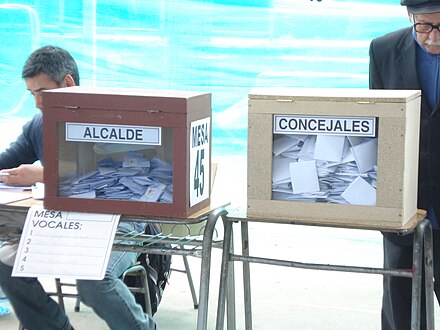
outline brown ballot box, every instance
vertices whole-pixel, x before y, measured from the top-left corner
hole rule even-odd
[[[336,225],[394,228],[400,228],[416,215],[420,102],[420,91],[349,89],[255,89],[249,95],[248,176],[248,217],[265,219],[280,222],[306,222]]]
[[[45,91],[43,95],[43,136],[45,196],[43,205],[48,209],[104,213],[131,214],[136,215],[185,217],[208,206],[210,202],[211,126],[211,94],[182,91],[167,91],[86,87],[71,87]]]

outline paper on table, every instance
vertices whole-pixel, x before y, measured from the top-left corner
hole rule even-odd
[[[6,204],[22,200],[31,198],[32,196],[29,194],[21,192],[15,191],[3,191],[5,192],[0,192],[0,204]]]
[[[53,211],[43,209],[41,206],[32,206],[28,212],[13,269],[12,276],[23,277],[35,277],[39,276],[72,278],[79,279],[100,279],[104,277],[120,215]]]
[[[20,191],[27,190],[31,190],[31,187],[29,186],[13,186],[7,185],[2,182],[0,182],[0,190],[7,190],[14,191],[12,190]]]
[[[289,167],[293,190],[294,194],[306,193],[311,192],[316,192],[320,190],[319,185],[318,177],[316,167],[316,160],[311,161],[295,162],[290,163]]]
[[[356,205],[372,205],[372,206],[376,205],[376,189],[372,187],[369,183],[360,177],[355,179],[341,195],[345,200],[351,204]]]

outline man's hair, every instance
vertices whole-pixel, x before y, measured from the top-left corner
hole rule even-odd
[[[34,51],[28,58],[22,70],[22,78],[32,78],[42,73],[46,74],[55,82],[60,86],[67,74],[71,75],[76,85],[79,85],[79,72],[75,61],[71,55],[65,50],[59,47],[53,46],[44,46]]]

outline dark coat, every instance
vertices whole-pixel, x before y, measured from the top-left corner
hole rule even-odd
[[[418,76],[416,60],[417,44],[412,35],[412,28],[405,28],[375,39],[371,42],[370,49],[370,89],[397,89],[418,90],[422,89]],[[420,133],[419,162],[418,208],[426,210],[431,202],[436,212],[436,216],[440,218],[440,102],[436,105],[435,109],[431,109],[423,95],[422,90]]]
[[[12,143],[8,149],[0,153],[0,169],[7,169],[17,167],[23,164],[31,164],[38,160],[43,161],[42,132],[43,132],[42,121],[42,114],[38,113],[28,122],[24,126],[21,134],[16,141]]]

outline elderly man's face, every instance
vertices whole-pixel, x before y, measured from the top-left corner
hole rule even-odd
[[[440,54],[440,31],[434,28],[430,33],[421,33],[417,32],[417,38],[420,44],[423,45],[428,52],[434,54]],[[440,24],[440,12],[435,13],[427,14],[420,14],[414,15],[414,23],[426,23],[434,25]]]

